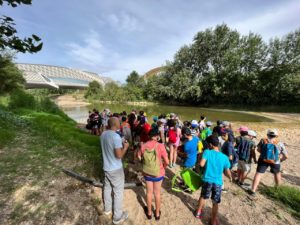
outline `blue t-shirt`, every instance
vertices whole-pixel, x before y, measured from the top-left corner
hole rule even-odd
[[[202,178],[204,182],[213,183],[218,185],[222,185],[223,181],[222,176],[224,169],[229,169],[230,167],[230,163],[228,157],[222,153],[214,150],[205,150],[203,154],[202,158],[206,160],[205,169],[204,173],[203,178]]]
[[[106,171],[111,171],[116,170],[122,168],[122,160],[115,157],[115,149],[122,148],[122,140],[119,134],[118,135],[115,131],[109,130],[103,132],[100,138],[101,146],[102,150],[103,166],[103,170]]]
[[[193,136],[192,140],[187,141],[184,145],[183,151],[187,154],[187,156],[186,160],[184,162],[183,166],[185,167],[189,167],[189,168],[193,167],[196,163],[197,159],[198,146],[199,138],[195,136]]]

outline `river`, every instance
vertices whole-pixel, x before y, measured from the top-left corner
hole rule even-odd
[[[167,114],[170,113],[174,113],[178,115],[182,121],[186,120],[190,120],[194,119],[199,120],[201,114],[207,116],[207,121],[209,120],[214,122],[219,119],[224,120],[235,122],[235,121],[244,122],[271,122],[272,120],[268,118],[254,114],[245,112],[235,111],[229,110],[215,109],[196,107],[177,106],[161,105],[137,106],[121,104],[106,104],[101,103],[87,106],[67,107],[61,107],[64,112],[72,119],[79,123],[86,123],[88,115],[88,111],[95,108],[101,111],[105,108],[111,109],[111,112],[123,112],[121,111],[131,112],[132,109],[140,110],[144,110],[146,113],[148,118],[152,118],[152,116],[157,115],[157,116],[163,113]]]

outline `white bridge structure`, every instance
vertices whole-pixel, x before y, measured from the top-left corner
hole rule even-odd
[[[113,80],[106,77],[102,77],[95,73],[78,70],[69,68],[56,66],[35,64],[26,64],[16,63],[17,67],[21,70],[26,81],[26,88],[30,89],[33,88],[53,88],[60,89],[58,88],[77,89],[83,89],[87,87],[91,81],[96,81],[102,85],[104,85],[109,82],[113,82]]]

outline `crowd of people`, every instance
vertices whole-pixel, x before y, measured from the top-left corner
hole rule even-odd
[[[109,109],[105,109],[100,113],[96,110],[90,111],[87,128],[94,134],[100,136],[103,162],[104,178],[103,198],[105,215],[113,215],[113,224],[119,224],[128,218],[128,213],[122,209],[124,182],[124,174],[122,160],[130,148],[134,153],[135,161],[141,162],[146,188],[146,205],[144,209],[147,219],[151,220],[154,213],[154,219],[159,220],[161,215],[161,201],[160,192],[166,168],[172,169],[178,167],[182,169],[189,169],[202,174],[202,185],[199,203],[194,216],[200,220],[203,216],[203,208],[207,199],[211,198],[213,204],[211,218],[211,224],[218,224],[217,215],[222,193],[228,190],[224,187],[223,176],[227,176],[230,182],[234,182],[242,187],[252,196],[256,197],[256,191],[262,176],[269,166],[273,175],[277,186],[281,181],[280,169],[280,163],[287,159],[288,155],[285,146],[278,138],[278,131],[274,129],[268,129],[266,137],[256,142],[256,132],[243,125],[237,131],[233,130],[229,121],[217,120],[215,126],[202,115],[199,120],[183,121],[174,113],[153,116],[150,122],[145,111],[132,110],[128,115],[126,111],[119,113],[111,113]],[[253,163],[257,164],[256,172],[252,185],[245,182]],[[152,202],[153,194],[155,199],[155,209],[152,213]]]

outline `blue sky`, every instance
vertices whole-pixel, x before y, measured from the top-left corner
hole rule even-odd
[[[42,51],[36,54],[18,54],[16,61],[24,63],[35,63],[62,66],[95,72],[122,82],[133,69],[142,74],[155,67],[163,65],[167,60],[171,60],[176,52],[182,45],[191,43],[194,36],[198,31],[224,23],[244,34],[248,34],[250,31],[261,34],[266,41],[275,36],[279,37],[300,27],[300,1],[296,0],[212,0],[208,1],[198,0],[76,0],[33,0],[33,4],[29,6],[20,6],[16,8],[2,7],[0,13],[14,18],[20,35],[24,37],[34,33],[41,37],[44,43]]]

